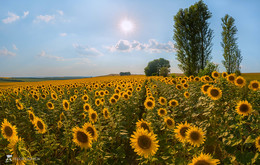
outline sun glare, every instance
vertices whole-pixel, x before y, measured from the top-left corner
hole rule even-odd
[[[120,27],[123,32],[128,33],[133,31],[134,27],[134,26],[133,22],[127,19],[124,20],[120,23]]]

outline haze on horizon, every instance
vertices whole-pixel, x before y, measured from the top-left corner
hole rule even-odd
[[[184,0],[169,0],[161,1],[157,0],[145,1],[131,0],[133,1],[121,0],[108,1],[104,0],[94,1],[56,1],[46,0],[34,1],[2,0],[0,3],[0,77],[44,77],[67,76],[96,76],[129,71],[133,74],[144,74],[144,69],[149,61],[160,58],[164,58],[170,61],[171,69],[171,73],[180,73],[182,72],[178,67],[179,62],[176,60],[173,37],[173,16],[178,12],[180,8],[187,8],[199,0],[182,1]],[[242,73],[260,72],[259,58],[260,30],[259,12],[260,1],[254,0],[250,1],[236,0],[222,0],[216,1],[204,0],[212,14],[210,21],[210,27],[214,32],[212,55],[212,61],[220,65],[220,72],[224,71],[224,66],[220,63],[223,59],[223,51],[220,44],[221,40],[221,18],[228,14],[234,18],[238,31],[237,35],[239,48],[243,57],[241,68]]]

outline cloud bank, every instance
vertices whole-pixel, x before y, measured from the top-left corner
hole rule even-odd
[[[90,47],[86,45],[73,44],[73,46],[80,55],[87,56],[101,56],[104,54],[102,53],[95,48]]]
[[[10,51],[6,48],[5,47],[2,49],[0,49],[0,56],[16,56],[16,53],[14,53]]]

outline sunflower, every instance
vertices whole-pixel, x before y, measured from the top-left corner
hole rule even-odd
[[[186,142],[186,133],[189,128],[190,128],[190,124],[187,123],[187,120],[184,124],[182,123],[178,124],[177,128],[174,130],[176,138],[181,142],[183,143]]]
[[[189,165],[215,165],[220,164],[220,161],[217,159],[213,159],[211,155],[209,154],[207,154],[201,153],[199,156],[195,157],[192,159],[192,163],[189,163]]]
[[[75,127],[72,129],[73,133],[73,142],[77,143],[75,144],[77,145],[81,147],[81,148],[85,148],[85,149],[93,147],[92,146],[92,137],[90,133],[86,131],[83,128]]]
[[[35,119],[35,123],[34,123],[36,128],[38,132],[39,133],[44,134],[46,131],[46,126],[44,122],[42,121],[43,120],[37,117]]]
[[[131,145],[135,152],[137,152],[138,155],[143,156],[146,158],[147,158],[150,156],[151,156],[155,155],[157,151],[159,146],[158,144],[158,140],[156,139],[156,135],[148,132],[148,131],[143,129],[139,129],[132,135],[131,136],[130,141]]]
[[[141,128],[148,131],[148,132],[152,132],[152,129],[150,125],[152,124],[149,122],[144,121],[142,118],[140,121],[139,119],[137,123],[136,121],[136,125],[137,129],[141,129]]]
[[[97,121],[98,117],[97,112],[93,110],[90,110],[89,113],[89,120],[94,123]]]
[[[213,71],[211,75],[214,79],[216,79],[220,77],[220,75],[217,71]]]
[[[249,115],[252,111],[252,106],[249,102],[248,104],[248,101],[241,101],[237,104],[236,109],[237,113],[241,115],[245,116]]]
[[[173,129],[175,125],[175,123],[173,119],[169,117],[166,117],[164,120],[164,121],[166,124],[168,128]]]
[[[34,113],[30,110],[26,111],[28,112],[29,118],[29,120],[32,121],[30,122],[34,124],[35,118],[35,117]]]
[[[223,78],[225,78],[229,75],[228,74],[227,72],[223,72],[222,75]]]
[[[119,94],[113,94],[112,97],[113,97],[118,101],[120,98]]]
[[[59,129],[61,128],[63,124],[62,121],[58,121],[57,126]]]
[[[60,120],[62,121],[64,118],[65,117],[63,111],[60,115]]]
[[[189,127],[189,128],[186,133],[186,138],[189,143],[195,147],[195,146],[199,147],[203,142],[204,144],[205,139],[205,135],[204,135],[205,133],[201,130],[203,129],[194,126],[193,127]]]
[[[109,100],[110,103],[112,104],[116,104],[117,100],[113,97],[112,96]]]
[[[105,119],[107,119],[111,116],[108,115],[110,114],[107,108],[104,108],[103,111],[103,115]]]
[[[24,108],[22,103],[17,99],[16,100],[16,105],[17,109],[22,110]]]
[[[74,102],[75,99],[72,95],[70,98],[70,102]]]
[[[222,96],[222,92],[219,88],[215,87],[210,87],[207,92],[208,96],[213,100],[217,100],[221,98]]]
[[[136,91],[140,92],[138,91],[141,91],[141,89],[142,88],[138,87],[137,86]]]
[[[189,98],[190,97],[190,93],[186,91],[184,94],[185,98]]]
[[[56,93],[51,93],[51,97],[53,100],[57,100],[58,97],[57,97]]]
[[[158,110],[158,115],[161,116],[161,117],[166,115],[167,113],[166,109],[165,108],[161,108],[159,109]]]
[[[149,110],[152,110],[155,106],[155,102],[149,99],[146,99],[144,103],[145,108]]]
[[[40,100],[39,99],[39,98],[38,94],[34,94],[33,96],[36,101]]]
[[[1,129],[3,137],[9,141],[11,141],[16,138],[17,138],[17,135],[16,126],[12,126],[7,120],[8,119],[4,119],[3,123],[2,121]]]
[[[237,86],[241,88],[245,86],[246,85],[246,81],[243,77],[239,76],[235,79],[235,81],[234,82],[236,86]]]
[[[85,102],[88,101],[89,98],[86,94],[82,96],[82,100]]]
[[[83,129],[88,132],[89,132],[92,137],[94,141],[97,141],[98,135],[96,128],[90,123],[88,123],[90,122],[86,123],[83,125]]]
[[[260,136],[258,136],[255,140],[255,145],[259,152],[260,152]]]
[[[189,85],[186,83],[184,83],[183,86],[184,89],[188,89]]]
[[[178,84],[177,83],[176,87],[179,91],[180,90],[182,89],[182,85]]]
[[[90,105],[91,104],[85,103],[83,106],[83,110],[87,112],[88,112],[92,109]]]
[[[46,104],[47,108],[51,110],[54,109],[54,106],[52,102],[47,102]]]
[[[65,111],[69,110],[70,105],[68,101],[69,100],[63,100],[63,106],[64,110],[67,110]]]
[[[163,97],[159,97],[159,103],[162,105],[167,105],[167,99]]]
[[[207,94],[207,92],[209,88],[210,87],[212,86],[208,84],[204,84],[201,88],[201,91],[205,94]]]
[[[229,82],[234,83],[235,79],[236,79],[236,75],[235,74],[231,74],[226,77]]]
[[[7,147],[8,147],[10,152],[11,152],[12,155],[12,159],[11,157],[13,163],[17,165],[25,165],[26,161],[26,159],[20,159],[24,156],[21,151],[20,149],[19,151],[20,147],[23,148],[24,144],[25,143],[23,143],[21,138],[16,137],[16,138],[11,141],[8,145]]]
[[[101,102],[100,99],[96,99],[95,101],[95,105],[98,106],[100,106]]]
[[[249,87],[249,89],[256,91],[260,89],[260,83],[256,80],[252,80],[254,81],[251,81],[248,87]]]
[[[126,100],[130,99],[129,98],[129,97],[128,93],[125,92],[122,97]]]
[[[174,107],[178,106],[179,104],[177,100],[173,99],[169,101],[169,106]]]

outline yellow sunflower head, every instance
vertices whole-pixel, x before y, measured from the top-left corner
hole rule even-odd
[[[75,142],[77,146],[81,146],[79,147],[83,148],[87,149],[92,147],[92,138],[91,134],[82,128],[76,127],[72,129],[73,133],[73,142]]]
[[[236,86],[237,86],[241,88],[245,86],[246,85],[246,81],[243,77],[239,76],[235,79],[235,81],[234,82]]]
[[[87,102],[89,98],[86,94],[82,96],[82,100],[85,102]]]
[[[229,81],[227,82],[234,83],[235,79],[236,79],[236,75],[234,74],[229,74],[230,75],[227,75],[226,79]]]
[[[179,104],[177,100],[173,99],[169,101],[169,106],[174,107],[178,106]]]
[[[28,112],[29,120],[30,120],[33,125],[35,121],[35,116],[33,112],[30,110],[26,111]]]
[[[69,100],[63,100],[63,109],[67,111],[68,109],[69,111],[70,103],[67,101]]]
[[[47,108],[52,110],[53,108],[54,110],[54,106],[52,102],[47,102],[46,104]]]
[[[185,98],[189,98],[190,97],[190,93],[186,91],[184,94]]]
[[[113,97],[118,101],[120,99],[120,95],[118,94],[113,94],[113,96],[111,97]]]
[[[213,71],[211,75],[214,79],[216,79],[220,77],[220,75],[217,71]]]
[[[167,110],[164,108],[159,108],[158,111],[158,115],[162,117],[166,115],[167,115]]]
[[[44,134],[46,131],[46,126],[42,119],[41,119],[37,117],[35,119],[35,123],[34,124],[38,132],[39,133]]]
[[[156,135],[148,132],[147,130],[142,129],[138,129],[132,136],[131,134],[130,142],[132,147],[137,154],[146,158],[147,158],[150,156],[151,156],[155,155],[157,151],[159,146],[158,144],[158,140],[156,139]]]
[[[199,156],[195,157],[192,159],[192,163],[189,163],[189,165],[215,165],[220,164],[220,161],[217,159],[213,159],[211,155],[209,154],[207,154],[201,153]]]
[[[207,92],[209,88],[210,87],[212,86],[208,84],[204,84],[201,88],[201,91],[205,94],[207,94]]]
[[[57,126],[59,129],[61,128],[63,124],[62,121],[58,121]]]
[[[95,104],[96,106],[100,106],[101,104],[101,103],[100,99],[96,99],[95,102]]]
[[[187,121],[183,124],[184,123],[179,123],[177,127],[174,131],[175,132],[175,136],[179,141],[183,143],[186,142],[187,138],[186,137],[186,133],[189,128],[190,128],[190,124],[187,123]]]
[[[8,119],[4,119],[3,123],[2,121],[1,129],[3,137],[9,141],[13,140],[13,139],[17,138],[17,134],[16,127],[11,125],[7,120]]]
[[[58,98],[56,93],[51,93],[51,97],[53,100],[57,100]]]
[[[175,125],[175,124],[174,120],[170,117],[166,117],[164,120],[164,121],[169,129],[174,129]]]
[[[176,87],[179,91],[180,90],[182,89],[182,85],[178,84],[177,83]]]
[[[145,108],[149,110],[152,110],[155,106],[155,102],[154,101],[150,99],[146,99],[144,103]]]
[[[20,100],[17,99],[16,101],[16,105],[17,109],[22,110],[24,107],[22,103],[21,104]]]
[[[193,126],[194,127],[189,127],[189,128],[186,133],[186,138],[187,140],[191,145],[199,147],[200,145],[204,143],[205,139],[205,135],[204,135],[205,133],[200,128]]]
[[[125,93],[121,96],[126,100],[130,99],[129,98],[129,96],[127,92],[123,92]]]
[[[256,91],[260,90],[260,83],[256,80],[252,80],[254,81],[251,81],[248,87],[250,89],[254,91]]]
[[[90,110],[89,113],[89,120],[93,123],[95,123],[97,121],[98,117],[97,112],[93,110]]]
[[[148,131],[148,132],[152,132],[152,129],[150,125],[152,124],[149,122],[147,122],[142,119],[140,120],[138,120],[138,122],[136,124],[137,129],[141,129],[141,128]]]
[[[159,97],[159,103],[162,105],[167,105],[167,99],[163,97]]]
[[[117,102],[117,100],[113,97],[112,96],[109,100],[110,104],[116,104]]]
[[[246,116],[250,114],[252,111],[252,106],[249,102],[248,104],[248,101],[241,101],[237,104],[236,109],[237,113],[240,115]]]
[[[96,128],[90,123],[88,123],[90,122],[86,123],[83,125],[83,129],[87,132],[90,133],[90,134],[94,141],[97,141],[98,135]]]
[[[103,111],[103,115],[105,119],[106,119],[110,118],[110,114],[107,108],[104,108]]]
[[[85,103],[83,106],[83,110],[87,112],[88,112],[92,109],[90,105],[91,104]]]
[[[208,96],[213,100],[217,100],[221,98],[222,97],[222,93],[221,89],[220,89],[216,87],[212,87],[214,86],[210,87],[209,88],[207,92]]]

